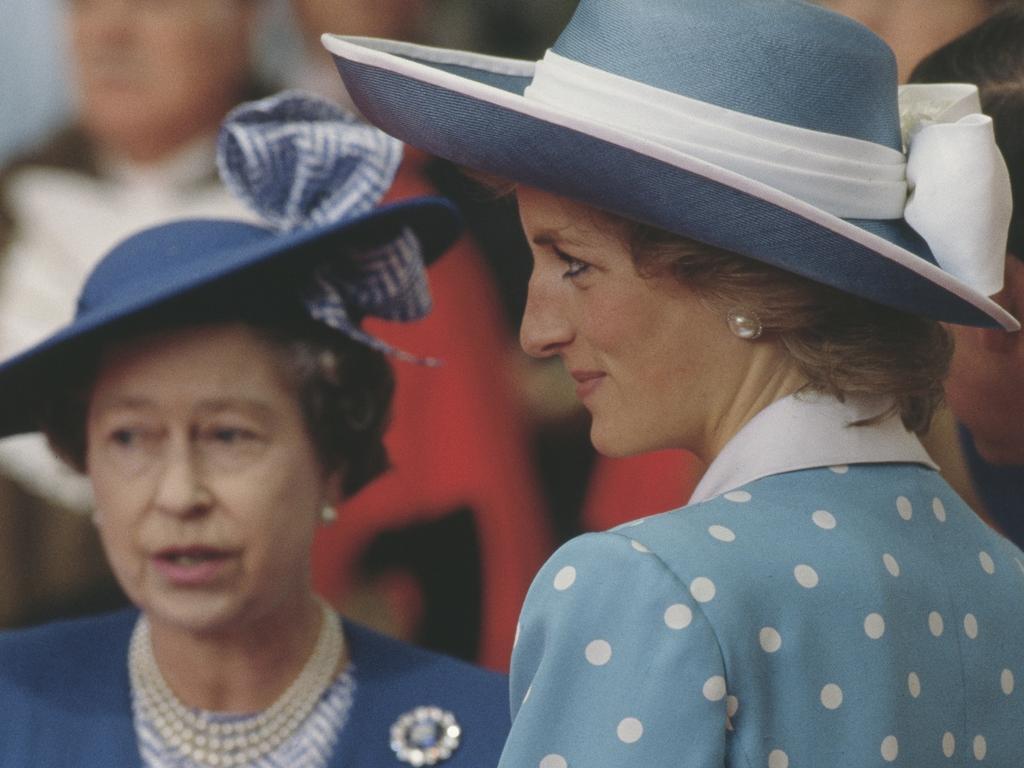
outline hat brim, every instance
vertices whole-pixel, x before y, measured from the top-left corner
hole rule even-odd
[[[1020,324],[998,304],[937,266],[926,244],[902,219],[881,221],[844,220],[779,190],[686,154],[526,98],[522,94],[533,78],[534,63],[382,40],[323,35],[323,43],[331,55],[353,101],[370,121],[403,141],[453,162],[550,192],[773,265],[802,276],[903,311],[954,323],[1019,330]]]
[[[329,260],[332,246],[337,243],[340,252],[354,240],[367,249],[385,244],[406,228],[411,229],[419,240],[425,263],[431,264],[454,242],[461,229],[460,218],[451,203],[441,198],[419,198],[383,206],[352,219],[284,234],[259,238],[248,244],[218,251],[215,258],[170,272],[157,284],[129,291],[93,311],[80,312],[76,319],[44,340],[4,362],[0,370],[0,437],[38,430],[34,405],[46,379],[62,375],[59,362],[74,348],[99,341],[151,313],[201,291],[215,291],[247,276],[257,277],[260,271],[284,268],[290,274],[301,273],[304,268]],[[186,233],[178,244],[182,252],[190,249]],[[170,226],[190,222],[169,222]]]

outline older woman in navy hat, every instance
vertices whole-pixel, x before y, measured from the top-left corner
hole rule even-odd
[[[430,310],[423,263],[439,256],[458,232],[456,216],[443,200],[421,199],[375,209],[399,162],[399,143],[323,103],[288,94],[237,110],[221,134],[220,160],[228,185],[260,210],[271,228],[224,220],[185,220],[143,231],[113,248],[85,283],[74,321],[44,342],[0,367],[0,430],[6,435],[41,427],[64,458],[90,476],[97,502],[96,524],[114,572],[138,610],[0,635],[0,766],[285,766],[486,765],[495,763],[507,729],[507,690],[502,677],[386,639],[339,618],[311,591],[310,548],[315,528],[333,521],[335,503],[369,483],[387,467],[382,438],[390,409],[391,375],[384,353],[400,354],[359,329],[366,314],[406,322]]]
[[[1024,608],[1024,554],[985,526],[944,482],[918,440],[939,398],[952,347],[939,321],[1017,330],[1020,324],[988,297],[1000,289],[1009,206],[1006,170],[971,86],[931,86],[898,92],[892,52],[858,23],[798,0],[652,0],[642,3],[584,0],[545,59],[536,64],[380,41],[324,37],[362,113],[400,138],[484,173],[513,181],[534,261],[521,340],[529,353],[561,357],[593,417],[592,442],[611,456],[668,448],[692,449],[710,465],[688,507],[568,542],[538,574],[523,610],[512,666],[513,727],[500,764],[508,768],[598,768],[606,766],[819,766],[1017,764],[1024,753]]]

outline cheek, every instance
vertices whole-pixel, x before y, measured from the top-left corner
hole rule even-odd
[[[290,462],[270,461],[221,486],[220,496],[236,518],[239,525],[244,526],[251,551],[261,553],[260,558],[272,560],[290,560],[308,555],[323,494],[320,478],[310,468],[316,465],[294,460]]]

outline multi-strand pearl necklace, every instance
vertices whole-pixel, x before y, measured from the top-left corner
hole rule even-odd
[[[256,715],[232,722],[218,722],[205,711],[189,709],[179,701],[164,681],[153,654],[148,621],[142,616],[136,624],[129,648],[129,670],[135,704],[140,714],[148,720],[168,747],[194,762],[212,768],[246,765],[272,752],[296,732],[334,680],[344,643],[338,615],[322,602],[323,619],[316,646],[297,678],[270,707]]]

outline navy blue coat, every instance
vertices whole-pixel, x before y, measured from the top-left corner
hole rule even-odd
[[[138,614],[132,609],[94,618],[60,622],[32,629],[0,633],[0,768],[114,767],[139,765],[140,757],[132,721],[127,659],[129,638]],[[463,728],[462,744],[449,759],[440,764],[444,768],[485,768],[496,765],[510,723],[506,677],[393,640],[346,621],[344,625],[350,656],[356,668],[357,690],[350,716],[338,740],[330,765],[357,768],[398,768],[402,765],[390,749],[389,729],[398,717],[420,705],[435,705],[452,712]]]

